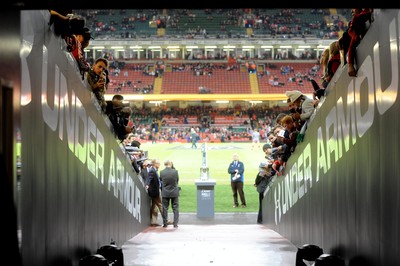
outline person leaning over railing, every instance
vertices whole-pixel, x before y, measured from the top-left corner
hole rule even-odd
[[[308,124],[310,118],[313,113],[314,113],[315,109],[315,100],[312,99],[306,96],[301,92],[297,90],[292,90],[294,91],[286,91],[285,93],[296,108],[301,108],[301,113],[296,112],[291,114],[293,118],[295,121],[300,119],[300,120],[304,121],[304,123],[298,135],[299,136],[298,142],[301,142]]]
[[[262,224],[263,219],[262,218],[262,203],[264,196],[264,192],[271,181],[273,176],[274,175],[271,167],[271,163],[265,162],[261,162],[259,166],[259,170],[256,176],[254,184],[259,195],[259,209],[257,217],[257,222],[258,224]]]
[[[105,113],[107,104],[105,100],[104,95],[107,91],[110,80],[108,77],[108,69],[109,63],[107,59],[103,58],[97,58],[91,68],[87,73],[87,81],[91,88],[96,98],[101,109]]]
[[[369,8],[356,8],[352,9],[353,17],[349,24],[348,31],[350,38],[351,36],[350,43],[348,49],[348,75],[355,77],[357,72],[354,66],[356,57],[355,55],[357,47],[363,38],[366,33],[368,29],[367,22],[372,23],[372,15],[373,9]]]

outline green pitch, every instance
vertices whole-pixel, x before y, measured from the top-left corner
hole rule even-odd
[[[258,194],[253,184],[258,171],[258,166],[265,156],[261,148],[256,147],[252,151],[252,142],[246,143],[207,143],[207,161],[210,179],[215,179],[216,183],[214,190],[214,212],[258,212]],[[180,200],[180,212],[197,212],[197,188],[195,184],[195,180],[200,178],[200,168],[202,164],[202,143],[197,143],[197,149],[191,149],[191,143],[147,143],[143,142],[141,146],[142,150],[147,151],[150,159],[158,158],[161,163],[159,171],[164,169],[163,161],[167,159],[171,159],[179,173],[179,186],[181,187]],[[244,162],[245,169],[244,176],[244,190],[247,204],[247,208],[233,208],[233,198],[230,183],[230,176],[227,171],[229,165],[232,160],[232,153],[238,153],[240,161]],[[262,148],[263,143],[259,144]]]

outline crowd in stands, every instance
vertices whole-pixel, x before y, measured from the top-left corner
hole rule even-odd
[[[245,88],[250,86],[250,82],[248,78],[244,80],[245,84],[231,84],[230,89],[225,92],[224,85],[220,80],[233,80],[238,78],[238,72],[245,61],[234,61],[237,63],[211,63],[207,62],[185,63],[173,63],[169,65],[171,74],[164,76],[164,80],[161,89],[165,93],[169,94],[169,83],[176,90],[181,87],[185,87],[185,93],[238,93],[234,88],[242,88],[242,92],[246,92]],[[279,92],[279,88],[274,89],[273,87],[288,88],[292,88],[300,86],[305,93],[313,93],[313,88],[310,81],[319,77],[321,72],[319,62],[299,63],[290,62],[292,63],[272,63],[258,64],[264,66],[258,69],[252,68],[257,75],[261,93]],[[116,93],[123,93],[146,94],[153,93],[154,74],[147,72],[154,64],[133,63],[129,63],[114,61],[109,70],[111,82],[109,88]],[[181,73],[178,78],[174,78],[173,73]],[[195,77],[209,77],[205,79],[195,79]]]
[[[345,28],[348,14],[347,9],[340,9],[335,13],[330,13],[329,9],[262,9],[258,8],[228,9],[172,9],[164,10],[162,14],[158,9],[116,10],[76,10],[76,12],[87,20],[88,27],[95,33],[95,37],[111,36],[115,38],[135,38],[139,35],[146,36],[156,35],[157,22],[162,17],[169,35],[178,35],[182,38],[191,38],[200,37],[207,38],[211,35],[218,38],[223,35],[229,38],[241,33],[245,27],[253,29],[253,34],[266,35],[285,38],[308,36],[312,35],[319,38],[337,38],[340,31]]]
[[[232,108],[217,108],[210,106],[192,106],[185,108],[170,108],[163,106],[153,109],[132,107],[123,105],[123,95],[115,94],[112,101],[106,102],[104,98],[105,93],[109,88],[110,76],[118,77],[127,68],[143,72],[147,76],[151,75],[146,65],[130,65],[115,61],[110,63],[106,57],[100,57],[95,60],[85,60],[83,51],[92,38],[90,30],[86,28],[82,19],[77,19],[50,9],[50,26],[54,25],[54,33],[65,40],[67,49],[75,59],[83,79],[86,78],[96,100],[99,111],[107,115],[112,125],[116,138],[123,142],[127,136],[133,133],[134,139],[139,140],[150,140],[154,143],[161,140],[190,142],[190,131],[201,132],[201,138],[205,141],[250,141],[253,131],[259,131],[262,137],[267,143],[263,147],[269,165],[274,172],[281,175],[287,161],[299,142],[303,140],[305,132],[325,94],[320,91],[327,88],[338,68],[348,64],[348,75],[353,77],[357,74],[355,57],[356,48],[368,30],[369,24],[373,22],[372,9],[352,9],[353,16],[345,33],[331,44],[320,60],[323,72],[321,89],[313,78],[307,77],[314,87],[315,94],[313,99],[306,96],[302,91],[296,90],[286,91],[288,109],[274,108],[269,108],[265,106],[245,107],[238,104]],[[214,69],[223,68],[229,71],[236,64],[199,64],[190,64],[175,65],[172,71],[193,71],[193,75],[205,75],[212,76]],[[234,131],[240,125],[216,125],[216,117],[231,116],[240,118],[242,131]],[[290,76],[288,80],[293,81],[305,78],[296,74],[295,69],[289,65],[279,67],[281,75],[295,75],[294,79]],[[274,18],[274,22],[283,23],[287,20],[292,20],[293,10],[284,10]],[[263,17],[260,11],[254,18],[258,22],[250,25],[255,26],[266,21],[268,17]],[[184,126],[169,126],[166,117],[172,117]],[[311,68],[308,74],[315,78],[319,70],[317,66]],[[233,13],[228,12],[230,19],[243,15],[236,9]],[[143,14],[135,18],[143,22],[147,21],[147,17]],[[339,18],[336,22],[342,30],[346,28]],[[195,117],[194,123],[189,123],[189,116]],[[142,87],[142,93],[151,93],[151,88],[144,91]],[[210,19],[212,19],[212,11],[207,11]],[[126,86],[134,86],[133,82],[127,82]],[[196,22],[196,16],[192,15],[191,20]],[[287,30],[280,27],[278,31]],[[129,24],[129,19],[124,23]]]
[[[157,141],[164,141],[172,138],[175,141],[185,141],[191,127],[199,128],[203,138],[217,142],[233,140],[250,141],[251,130],[258,129],[264,132],[275,123],[275,118],[277,114],[286,110],[278,107],[270,108],[264,106],[246,107],[238,105],[232,108],[216,108],[211,106],[190,106],[186,108],[180,108],[176,107],[170,108],[163,106],[154,109],[148,108],[132,108],[132,113],[131,118],[135,126],[135,131],[138,137],[143,140],[150,140],[152,133],[155,128]],[[216,117],[237,117],[239,122],[234,122],[234,120],[226,120],[228,124],[219,125],[215,123]],[[203,124],[202,120],[205,116],[210,118],[209,123]],[[173,123],[168,123],[165,121],[177,121]],[[189,122],[189,118],[193,118]]]

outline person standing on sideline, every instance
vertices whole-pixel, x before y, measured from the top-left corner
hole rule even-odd
[[[255,128],[252,133],[252,151],[255,147],[256,144],[258,148],[262,148],[260,146],[260,133],[258,129],[256,128]]]
[[[254,185],[256,189],[259,194],[259,209],[257,218],[257,222],[258,224],[262,224],[263,217],[262,216],[262,202],[264,197],[264,193],[267,187],[273,176],[273,174],[271,170],[271,164],[268,162],[261,162],[259,166],[259,171],[256,176]]]
[[[160,212],[162,217],[164,217],[163,214],[161,195],[161,183],[160,178],[158,174],[158,170],[160,166],[160,161],[157,159],[153,159],[151,162],[151,167],[148,168],[148,177],[145,184],[145,187],[151,199],[151,207],[150,211],[151,217],[151,226],[159,226],[158,222],[157,224],[158,218],[158,211]]]
[[[179,186],[178,188],[179,176],[178,171],[174,168],[171,160],[166,160],[164,163],[165,168],[160,171],[160,177],[162,185],[161,193],[162,197],[162,204],[164,216],[163,217],[163,227],[167,227],[168,223],[168,214],[169,204],[171,203],[174,218],[173,223],[174,228],[178,228],[179,216]]]
[[[198,134],[197,134],[195,129],[193,128],[191,128],[191,131],[190,136],[192,145],[191,148],[197,149],[197,144],[196,144],[197,142]]]
[[[238,195],[239,193],[241,203],[241,207],[244,208],[246,207],[246,202],[243,188],[244,182],[244,170],[245,170],[243,162],[239,161],[239,155],[235,153],[232,155],[233,161],[229,164],[228,171],[228,172],[231,176],[231,186],[233,194],[234,203],[233,207],[236,208],[239,206],[238,199]]]

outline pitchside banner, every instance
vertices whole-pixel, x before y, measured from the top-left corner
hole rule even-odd
[[[120,246],[149,225],[149,199],[141,181],[133,171],[130,162],[121,150],[120,143],[113,134],[108,119],[95,106],[96,101],[87,84],[86,79],[81,76],[74,58],[66,49],[65,41],[54,34],[48,23],[50,18],[48,10],[42,11],[22,11],[22,44],[21,53],[22,75],[21,96],[22,154],[21,196],[22,248],[24,265],[48,265],[57,258],[69,261],[76,261],[85,254],[94,254],[98,247],[114,241]]]
[[[329,86],[325,100],[319,107],[307,131],[303,142],[299,144],[289,160],[283,176],[275,178],[274,182],[267,192],[263,204],[264,222],[297,245],[314,244],[323,248],[324,252],[340,255],[350,263],[362,263],[357,265],[397,265],[398,261],[400,234],[398,228],[400,203],[399,196],[400,186],[399,175],[400,171],[399,118],[400,111],[398,95],[399,85],[399,42],[400,29],[399,10],[378,10],[374,11],[374,19],[366,35],[357,49],[357,78],[349,77],[347,73],[347,66],[341,67],[335,75]]]

